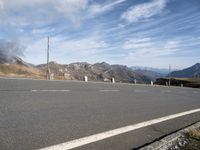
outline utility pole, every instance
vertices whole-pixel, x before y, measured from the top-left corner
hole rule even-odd
[[[50,43],[49,45],[50,40],[48,36],[47,45],[47,65],[46,78],[48,80],[50,80],[50,75],[49,62],[49,53]]]
[[[171,84],[171,79],[170,75],[171,71],[171,64],[169,64],[169,87]]]

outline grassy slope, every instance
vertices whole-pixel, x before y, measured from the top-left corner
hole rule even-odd
[[[21,65],[15,64],[0,64],[0,76],[16,77],[26,77],[41,78],[43,77],[43,75],[41,71],[37,69],[30,66]]]
[[[181,86],[179,85],[183,84],[183,86],[196,88],[200,88],[200,78],[170,78],[171,84],[171,85],[176,86]],[[162,85],[166,85],[166,82],[170,81],[169,80],[169,78],[161,78],[156,80],[155,84]]]

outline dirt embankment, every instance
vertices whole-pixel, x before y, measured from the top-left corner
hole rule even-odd
[[[196,88],[200,88],[200,78],[160,78],[156,80],[154,84],[160,85],[164,85],[169,86],[169,84],[172,86],[180,86],[189,87]]]
[[[196,128],[194,128],[185,133],[184,136],[177,140],[176,144],[175,144],[168,149],[169,150],[200,150],[200,127]]]

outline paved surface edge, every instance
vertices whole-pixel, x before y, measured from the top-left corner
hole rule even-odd
[[[155,124],[163,122],[169,120],[177,118],[183,116],[195,113],[200,112],[200,108],[198,109],[196,109],[179,113],[170,115],[163,117],[154,119],[131,125],[123,127],[108,131],[96,134],[78,139],[77,139],[63,143],[55,145],[40,149],[41,150],[67,150],[71,149],[85,145],[102,140],[118,135],[132,131]]]
[[[185,134],[186,132],[192,130],[190,129],[195,129],[199,127],[200,127],[200,122],[198,122],[194,124],[189,126],[190,127],[185,127],[185,128],[180,130],[165,137],[160,139],[161,140],[156,141],[153,143],[143,147],[138,150],[141,150],[166,150],[170,147],[180,138],[184,136],[184,132]]]

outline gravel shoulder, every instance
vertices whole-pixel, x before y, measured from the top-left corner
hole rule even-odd
[[[186,132],[184,133],[182,137],[181,137],[176,141],[174,145],[173,145],[167,150],[199,150],[200,148],[200,125],[198,128],[194,128],[190,129]]]
[[[186,128],[176,132],[161,139],[151,144],[141,148],[140,150],[200,150],[200,122],[198,122]]]

